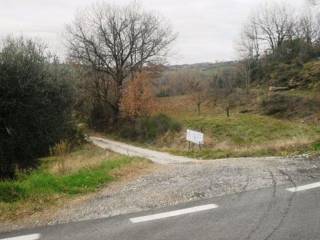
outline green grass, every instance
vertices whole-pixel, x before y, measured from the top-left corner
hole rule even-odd
[[[172,145],[159,147],[159,149],[178,155],[201,159],[214,159],[234,157],[249,157],[272,156],[285,156],[310,152],[314,152],[318,149],[320,152],[320,145],[318,140],[320,139],[320,128],[313,125],[304,124],[292,121],[276,119],[271,117],[252,114],[234,114],[229,118],[222,115],[206,115],[201,117],[189,116],[181,120],[183,124],[184,128],[188,128],[204,132],[205,136],[205,146],[200,149],[196,147],[188,151],[187,144],[182,138],[182,134],[173,140]]]
[[[187,128],[201,130],[208,134],[219,141],[228,141],[232,143],[240,145],[257,144],[261,144],[269,141],[285,139],[302,138],[315,138],[320,132],[320,128],[283,120],[279,120],[271,117],[247,114],[237,114],[228,118],[224,116],[210,117],[209,116],[203,117],[194,117],[184,121]]]
[[[51,207],[56,206],[68,199],[94,192],[100,189],[110,182],[116,180],[127,172],[134,171],[145,168],[149,162],[143,159],[118,155],[113,153],[108,153],[90,145],[85,145],[64,157],[67,168],[66,172],[60,172],[57,166],[57,159],[62,157],[48,157],[40,160],[43,162],[40,168],[29,173],[20,173],[15,180],[0,181],[0,221],[13,220],[23,216],[27,216]]]
[[[110,160],[103,162],[98,168],[90,168],[79,170],[78,172],[67,175],[56,175],[44,170],[35,171],[28,175],[20,175],[17,180],[9,181],[4,181],[0,182],[0,202],[12,202],[24,200],[32,198],[45,198],[51,195],[59,194],[66,195],[72,195],[86,193],[94,191],[110,181],[115,180],[111,173],[112,170],[121,168],[123,166],[131,163],[135,159],[127,157],[119,157],[118,159]]]
[[[290,104],[281,111],[281,116],[273,116],[262,115],[261,102],[266,96],[267,89],[257,88],[250,91],[250,96],[240,96],[238,105],[231,109],[231,118],[226,117],[225,111],[222,101],[219,101],[214,104],[204,104],[200,116],[197,115],[194,104],[191,100],[190,96],[182,96],[168,97],[159,99],[159,104],[161,111],[180,122],[183,127],[183,131],[172,137],[171,135],[166,138],[159,139],[153,147],[163,151],[167,151],[174,154],[205,159],[212,159],[232,157],[275,156],[284,156],[312,152],[317,148],[320,150],[320,146],[314,144],[320,141],[320,128],[316,123],[319,115],[318,110],[314,106],[313,100],[316,100],[316,92],[308,90],[299,90],[282,92],[276,94],[282,94],[286,96],[302,96],[306,103],[300,102],[296,100],[289,99]],[[200,150],[188,151],[188,144],[185,140],[185,131],[187,128],[204,132],[205,136],[205,146]],[[283,104],[275,102],[276,107],[282,106]],[[239,113],[243,110],[249,110],[248,113]]]

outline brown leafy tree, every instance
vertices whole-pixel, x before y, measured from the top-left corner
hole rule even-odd
[[[135,76],[132,80],[130,80],[123,92],[122,99],[121,98],[120,108],[123,116],[131,119],[135,119],[139,117],[146,117],[151,115],[155,110],[156,106],[155,97],[152,91],[151,80],[150,73],[145,72],[141,72]]]

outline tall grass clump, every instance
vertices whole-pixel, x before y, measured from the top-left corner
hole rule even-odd
[[[65,156],[71,152],[71,143],[67,140],[60,140],[60,141],[50,148],[50,155],[58,157],[58,168],[60,173],[64,173],[66,171],[65,160]]]

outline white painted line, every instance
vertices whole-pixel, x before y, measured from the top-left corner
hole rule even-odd
[[[166,218],[182,215],[187,214],[213,209],[218,208],[218,206],[214,204],[207,204],[209,205],[204,205],[188,208],[172,211],[156,214],[138,217],[134,218],[130,218],[130,221],[133,223],[139,223],[143,222],[156,220]]]
[[[318,183],[314,183],[302,186],[285,189],[288,191],[292,192],[296,192],[308,190],[316,188],[320,188],[320,182],[316,182]]]
[[[1,239],[0,240],[36,240],[40,239],[41,235],[37,233],[37,234],[24,235],[20,236],[7,238]]]

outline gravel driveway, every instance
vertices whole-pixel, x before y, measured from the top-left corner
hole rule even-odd
[[[142,157],[150,160],[154,162],[154,163],[163,164],[188,163],[196,162],[196,160],[191,158],[179,156],[175,156],[171,154],[152,150],[134,146],[120,142],[103,138],[95,137],[90,137],[91,142],[97,146],[106,149],[110,150],[117,153],[132,156]]]

